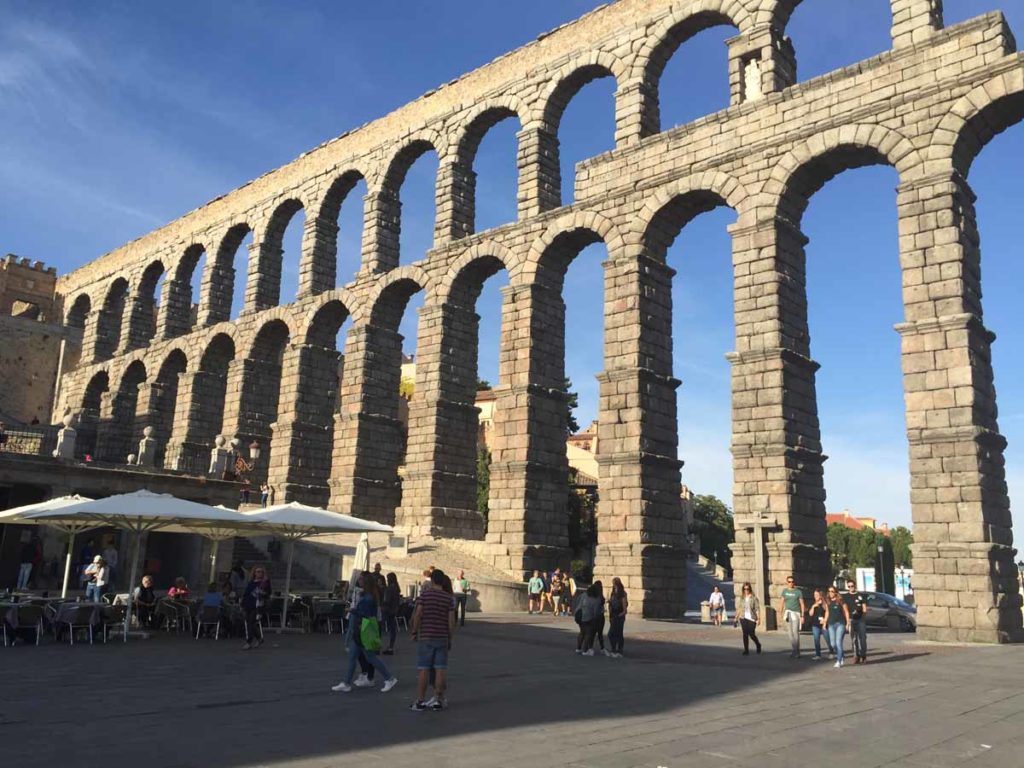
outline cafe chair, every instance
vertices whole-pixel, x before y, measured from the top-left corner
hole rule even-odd
[[[198,640],[204,627],[214,626],[214,640],[219,639],[219,634],[222,620],[220,607],[211,605],[205,605],[200,608],[196,620],[196,630],[195,639]]]

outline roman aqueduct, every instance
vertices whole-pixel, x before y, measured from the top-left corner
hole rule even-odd
[[[647,616],[672,616],[685,604],[676,402],[672,363],[670,270],[665,251],[692,218],[720,205],[734,208],[735,351],[731,353],[736,578],[751,579],[757,561],[773,595],[792,571],[801,583],[821,582],[826,564],[823,465],[807,319],[801,218],[811,195],[846,168],[885,163],[898,171],[899,244],[905,316],[900,324],[921,638],[990,641],[1021,638],[1021,613],[990,354],[993,337],[982,321],[979,239],[968,178],[973,160],[993,135],[1024,118],[1024,58],[999,12],[945,28],[940,0],[892,0],[892,48],[880,56],[800,84],[786,23],[800,0],[618,0],[323,146],[60,278],[65,322],[83,328],[82,360],[63,375],[58,408],[82,413],[82,436],[99,458],[123,461],[148,423],[155,427],[165,468],[202,472],[218,434],[266,444],[259,465],[279,495],[402,524],[415,533],[465,539],[472,551],[516,577],[564,551],[565,452],[563,275],[579,250],[600,240],[605,244],[605,369],[600,375],[600,483],[598,577],[620,576]],[[673,52],[694,34],[721,23],[737,28],[729,43],[730,108],[664,132],[659,122],[659,76]],[[489,521],[485,532],[475,509],[476,302],[484,279],[506,270]],[[615,79],[615,150],[579,164],[572,206],[560,200],[559,121],[568,102],[583,85],[601,76]],[[475,152],[485,132],[507,117],[518,120],[518,221],[483,232],[474,231]],[[433,248],[426,254],[399,254],[402,183],[411,164],[428,149],[439,156]],[[421,291],[416,380],[403,481],[399,481],[399,323],[410,297]],[[337,274],[338,207],[360,179],[366,182],[361,264],[357,274]],[[299,209],[305,211],[298,299],[281,305],[282,231]],[[249,232],[248,274],[233,274],[233,255]],[[230,321],[234,281],[246,280],[243,312]],[[335,335],[350,318],[340,387]],[[200,295],[192,296],[192,274],[204,252]]]

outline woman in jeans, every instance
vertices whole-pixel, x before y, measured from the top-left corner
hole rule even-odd
[[[611,649],[611,656],[615,658],[622,658],[624,643],[624,624],[628,608],[628,599],[620,578],[614,577],[612,583],[612,589],[608,600],[609,626],[608,638]]]
[[[603,613],[604,609],[603,586],[600,581],[596,581],[586,591],[582,598],[579,609],[579,630],[576,653],[580,655],[594,656],[593,645],[598,626],[599,616],[603,626]]]
[[[349,613],[351,628],[347,636],[348,667],[344,680],[332,687],[333,692],[351,692],[356,668],[361,654],[384,677],[382,692],[388,692],[399,682],[391,673],[385,664],[378,656],[378,651],[364,646],[361,637],[362,624],[366,620],[377,622],[378,608],[382,601],[379,583],[372,574],[365,571],[358,582],[362,590],[358,603]]]
[[[828,589],[826,606],[827,612],[827,629],[830,642],[836,656],[835,668],[840,668],[844,666],[844,660],[843,645],[845,634],[849,631],[851,620],[848,607],[839,594],[837,588],[833,586]]]
[[[741,626],[744,651],[742,655],[749,655],[749,641],[752,639],[756,646],[756,651],[759,655],[762,650],[761,644],[756,635],[756,628],[760,621],[760,606],[758,598],[753,594],[751,584],[747,582],[743,584],[741,597],[737,599],[734,624]]]
[[[397,615],[401,598],[401,589],[395,573],[390,571],[387,575],[381,610],[384,627],[388,634],[388,646],[382,651],[382,655],[393,655],[397,636]]]
[[[822,659],[821,640],[823,636],[829,647],[829,652],[833,653],[831,642],[827,632],[827,625],[826,620],[828,612],[823,591],[815,588],[813,595],[813,602],[807,611],[811,625],[815,652],[813,659],[817,661]]]

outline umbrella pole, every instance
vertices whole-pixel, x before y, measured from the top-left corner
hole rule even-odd
[[[283,613],[282,622],[282,629],[287,624],[288,608],[290,593],[290,587],[295,543],[295,539],[289,539],[289,544],[288,557],[284,593]]]
[[[132,613],[132,607],[134,592],[134,587],[137,577],[138,562],[141,543],[141,530],[135,529],[135,546],[132,556],[132,560],[128,590],[127,608],[126,612],[124,628],[124,642],[127,642]]]
[[[217,558],[220,540],[215,538],[211,543],[211,561],[209,582],[215,582],[216,572]]]
[[[68,551],[66,557],[62,590],[61,597],[66,599],[67,595],[69,582],[71,561],[75,538],[75,533],[73,529],[69,533]]]

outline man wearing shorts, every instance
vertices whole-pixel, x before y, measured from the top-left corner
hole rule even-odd
[[[447,678],[448,656],[455,624],[455,617],[452,596],[443,590],[444,574],[436,569],[431,575],[430,587],[422,590],[417,600],[412,619],[412,636],[417,642],[417,699],[410,707],[413,711],[444,710]],[[431,671],[435,671],[434,695],[427,701],[426,694]]]
[[[544,588],[544,583],[540,575],[539,571],[535,570],[532,577],[528,583],[528,613],[532,615],[535,610],[539,613],[542,612],[542,602],[541,598]]]
[[[550,592],[554,616],[559,617],[561,610],[561,603],[564,583],[562,574],[560,568],[556,568],[551,575],[550,582]]]

